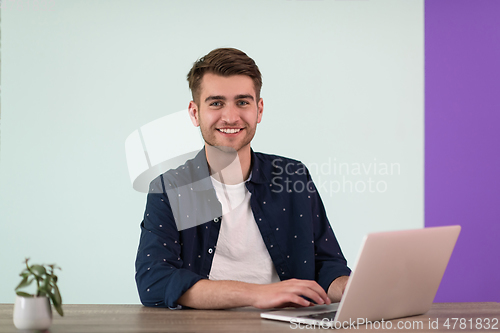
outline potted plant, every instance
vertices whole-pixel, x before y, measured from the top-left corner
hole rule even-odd
[[[52,313],[50,300],[58,313],[63,317],[62,302],[61,296],[57,284],[57,277],[54,273],[55,270],[60,268],[54,265],[28,265],[29,257],[25,261],[26,268],[21,273],[22,280],[15,289],[17,295],[14,310],[14,323],[17,328],[23,330],[44,330],[48,329],[52,321]],[[33,281],[36,281],[36,294],[30,294],[20,290],[31,285]]]

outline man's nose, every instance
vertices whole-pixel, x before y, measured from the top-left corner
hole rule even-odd
[[[239,111],[236,106],[237,105],[229,104],[222,111],[221,120],[229,124],[236,124],[239,119]]]

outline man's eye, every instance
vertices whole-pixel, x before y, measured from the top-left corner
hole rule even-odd
[[[243,101],[238,101],[238,105],[242,105],[241,106],[245,105],[249,105],[250,104],[246,101],[242,100]]]
[[[214,106],[217,107],[222,105],[221,102],[217,101],[216,102],[212,102],[210,105],[210,106]]]

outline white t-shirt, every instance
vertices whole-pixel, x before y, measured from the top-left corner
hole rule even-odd
[[[261,284],[268,284],[280,281],[254,218],[250,205],[251,194],[247,189],[244,182],[236,185],[227,185],[220,182],[211,177],[217,196],[222,205],[223,215],[219,235],[209,276],[209,280],[231,280]]]

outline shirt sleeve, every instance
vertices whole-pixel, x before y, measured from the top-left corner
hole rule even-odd
[[[162,175],[151,183],[149,191],[143,220],[141,224],[141,235],[135,264],[136,270],[135,278],[141,302],[144,306],[178,308],[177,299],[196,283],[204,277],[182,267],[180,236],[176,226],[171,207],[164,189]]]
[[[327,292],[330,285],[335,279],[341,276],[349,276],[351,272],[344,257],[339,244],[328,220],[324,206],[317,190],[308,171],[307,176],[309,190],[311,192],[311,206],[313,217],[314,238],[315,250],[315,278],[319,285]]]

